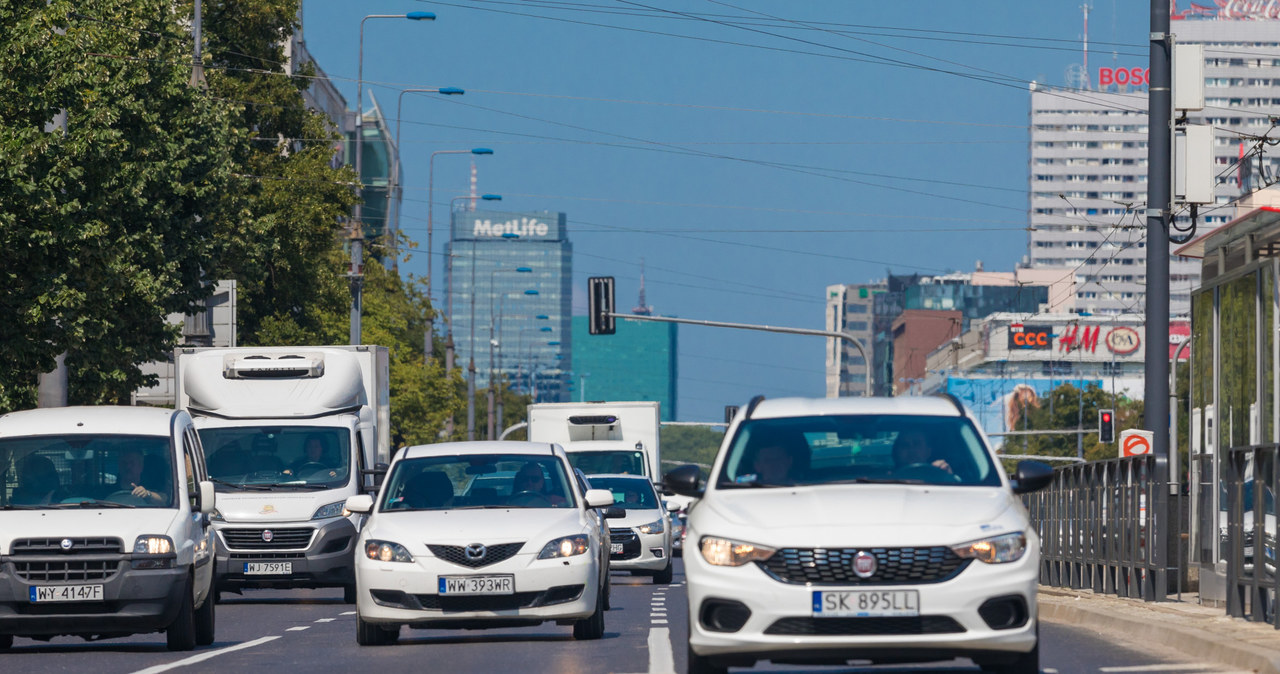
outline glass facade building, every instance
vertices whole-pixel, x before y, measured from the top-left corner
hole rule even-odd
[[[451,235],[446,247],[448,270],[446,311],[456,352],[457,365],[465,370],[474,356],[477,387],[486,387],[492,378],[504,378],[522,392],[535,393],[538,402],[569,401],[568,387],[572,348],[571,319],[572,246],[568,238],[564,212],[506,212],[461,208],[451,213]]]
[[[660,401],[661,421],[677,420],[678,342],[678,324],[647,321],[620,319],[616,320],[616,333],[612,335],[588,335],[588,316],[574,316],[572,322],[575,344],[572,400],[601,400],[622,401],[631,400]]]

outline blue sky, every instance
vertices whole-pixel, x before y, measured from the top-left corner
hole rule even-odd
[[[490,147],[496,154],[479,158],[479,191],[503,194],[502,210],[563,210],[575,249],[574,284],[579,313],[587,275],[614,275],[621,308],[635,306],[643,258],[648,302],[661,315],[822,329],[825,285],[864,282],[895,273],[969,271],[979,259],[988,270],[1010,270],[1026,252],[1028,81],[1063,85],[1069,65],[1081,63],[1082,14],[1079,1],[981,2],[810,0],[787,2],[692,0],[459,0],[455,2],[304,0],[306,45],[350,101],[354,100],[360,18],[366,15],[434,11],[437,21],[369,20],[365,25],[363,79],[391,119],[402,88],[452,86],[468,91],[461,97],[405,95],[401,142],[405,192],[402,227],[415,241],[425,244],[428,158],[431,151]],[[742,404],[752,396],[824,395],[822,338],[680,326],[679,418],[719,421],[725,404]],[[1090,67],[1146,65],[1147,4],[1103,0],[1090,13]],[[435,288],[442,288],[440,251],[447,234],[447,201],[469,189],[467,157],[437,156],[435,170]],[[425,250],[421,247],[401,272],[425,274]]]

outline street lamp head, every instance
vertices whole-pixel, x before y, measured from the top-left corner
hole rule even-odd
[[[514,271],[521,273],[532,273],[533,269],[530,267],[517,267]]]
[[[471,151],[472,154],[477,155],[490,155],[494,154],[494,150],[487,148],[480,147],[478,148],[473,148]]]
[[[535,296],[539,294],[539,291],[535,289],[526,289],[524,292],[525,295],[530,296]]]
[[[415,11],[404,14],[404,18],[417,21],[426,20],[434,20],[437,18],[435,13],[423,11]]]
[[[483,194],[480,198],[486,201],[502,201],[502,196],[498,194]]]
[[[535,319],[542,320],[549,320],[549,316],[544,314],[540,314],[535,316]]]
[[[446,95],[461,95],[465,94],[465,90],[461,88],[455,87],[443,87],[438,89],[438,93]]]
[[[557,340],[552,340],[547,342],[548,345],[553,346],[558,346],[562,343],[561,342]]]
[[[511,232],[505,232],[501,234],[501,238],[508,239],[515,239],[520,238],[518,234]]]
[[[553,332],[553,328],[549,326],[544,326],[540,328],[540,331],[545,332]]]

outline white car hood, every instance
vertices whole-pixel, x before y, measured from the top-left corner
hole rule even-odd
[[[310,520],[318,508],[327,504],[344,501],[349,494],[349,490],[329,490],[316,492],[309,491],[249,492],[218,492],[216,501],[217,508],[227,523],[297,522]]]
[[[726,536],[768,545],[795,546],[824,545],[887,546],[934,545],[973,539],[1027,528],[1025,512],[1008,489],[992,487],[947,487],[900,485],[835,485],[811,487],[719,490],[690,510],[689,527],[700,535]]]
[[[636,527],[656,521],[664,519],[662,511],[655,509],[647,509],[643,510],[625,510],[627,517],[606,520],[611,528]]]
[[[0,512],[0,554],[11,554],[13,540],[29,538],[119,537],[126,552],[131,551],[136,538],[141,535],[169,535],[179,513],[178,509],[162,508],[137,508],[83,509],[78,508],[64,510],[12,511]]]
[[[527,542],[522,553],[537,553],[545,543],[560,537],[581,533],[587,530],[587,524],[577,509],[557,509],[535,508],[519,509],[489,508],[460,510],[389,512],[376,514],[366,526],[363,538],[385,540],[399,543],[417,555],[426,552],[426,544],[465,545],[473,543],[493,544]]]

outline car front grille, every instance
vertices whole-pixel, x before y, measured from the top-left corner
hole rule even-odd
[[[840,549],[806,548],[789,548],[779,550],[765,562],[756,563],[775,579],[786,583],[809,584],[872,585],[937,583],[948,580],[959,574],[971,560],[961,559],[946,545],[920,548],[844,548]],[[853,572],[853,559],[861,550],[870,553],[876,558],[876,570],[869,578],[861,578]]]
[[[109,578],[118,572],[122,564],[121,560],[82,560],[69,559],[56,561],[12,561],[15,575],[23,581],[35,583],[63,583],[87,581],[101,581]]]
[[[86,555],[121,554],[123,546],[121,539],[109,537],[77,538],[67,538],[52,537],[48,538],[36,538],[18,539],[12,544],[12,556],[31,555]],[[63,547],[63,541],[69,541],[69,547]]]
[[[765,630],[765,634],[787,636],[837,636],[908,635],[962,633],[966,630],[952,618],[945,616],[916,616],[908,617],[815,618],[811,617],[790,617],[777,620]]]
[[[50,537],[19,539],[13,543],[10,559],[15,576],[24,581],[35,583],[59,583],[101,581],[114,576],[125,562],[121,556],[123,544],[121,539],[112,537]]]
[[[309,546],[316,529],[307,527],[293,528],[267,529],[263,528],[245,529],[223,528],[221,533],[229,548],[240,550],[304,550]],[[267,530],[271,532],[271,541],[264,540],[264,534]]]
[[[614,528],[610,530],[610,540],[611,544],[623,544],[622,552],[610,555],[610,560],[627,560],[636,558],[641,555],[641,546],[639,537],[631,528]]]
[[[432,554],[446,562],[472,568],[478,568],[498,563],[511,558],[523,547],[524,542],[518,542],[485,546],[485,552],[483,556],[478,558],[470,558],[466,553],[466,546],[444,545],[426,545]]]

